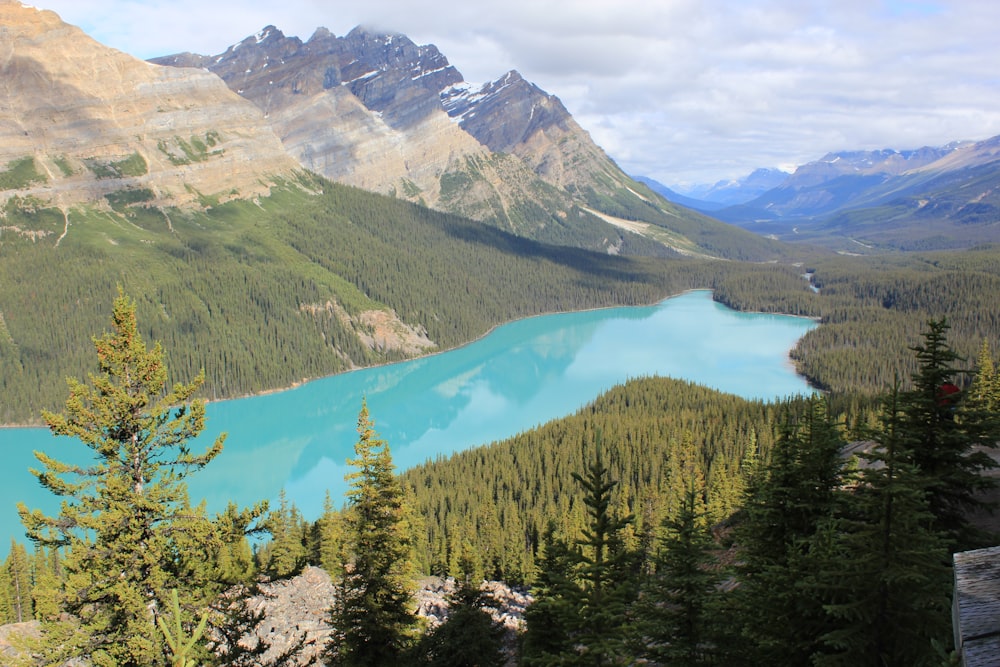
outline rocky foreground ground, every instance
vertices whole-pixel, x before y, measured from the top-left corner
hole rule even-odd
[[[328,611],[335,592],[334,585],[325,570],[309,566],[295,577],[262,585],[263,594],[249,599],[249,609],[255,612],[264,611],[264,619],[257,628],[256,637],[271,645],[262,662],[285,652],[301,639],[306,643],[296,664],[301,665],[314,664],[330,636],[331,628],[328,622]],[[504,627],[509,648],[513,648],[517,633],[523,629],[523,613],[533,599],[527,593],[498,582],[484,582],[481,587],[491,595],[496,605],[487,609],[496,621]],[[418,615],[430,629],[447,620],[449,609],[448,596],[456,590],[455,580],[451,578],[430,577],[420,581],[415,597]],[[14,652],[11,641],[16,634],[37,634],[39,626],[37,620],[32,622],[0,626],[0,663],[5,663],[4,657],[12,657]]]

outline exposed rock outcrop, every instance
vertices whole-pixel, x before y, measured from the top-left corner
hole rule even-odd
[[[261,639],[270,645],[262,658],[264,663],[286,652],[304,639],[304,645],[296,660],[297,665],[314,664],[325,647],[331,631],[327,616],[337,589],[325,570],[309,566],[295,577],[261,585],[262,594],[247,600],[248,609],[255,613],[263,612],[264,616],[253,637],[243,639],[251,646]],[[524,629],[524,613],[533,598],[525,592],[498,582],[485,581],[481,588],[490,594],[496,603],[486,609],[505,630],[508,649],[512,652],[517,634]],[[448,616],[448,596],[457,589],[453,578],[430,577],[421,581],[414,597],[417,615],[425,620],[429,629],[444,622]],[[37,622],[0,626],[0,657],[12,657],[15,651],[10,640],[15,635],[37,635],[39,626]]]
[[[305,647],[299,657],[298,664],[304,665],[319,654],[329,639],[330,631],[327,614],[335,594],[335,586],[325,571],[315,567],[307,567],[296,577],[262,586],[265,594],[249,600],[249,608],[253,611],[264,611],[266,620],[258,627],[257,637],[271,644],[265,658],[276,656],[289,649],[301,638],[305,638]],[[512,649],[517,634],[523,630],[524,612],[532,600],[530,595],[499,582],[483,582],[482,588],[491,594],[497,605],[487,608],[495,621],[503,626],[506,632],[508,646]],[[421,581],[415,597],[417,615],[426,620],[429,629],[443,623],[448,617],[448,596],[456,591],[455,579],[432,577]]]
[[[359,26],[341,38],[320,27],[306,43],[270,26],[214,57],[186,53],[154,59],[159,64],[205,68],[219,75],[231,89],[259,105],[288,150],[302,165],[333,180],[398,197],[496,225],[525,236],[562,242],[574,238],[574,227],[589,226],[587,232],[577,235],[579,245],[604,248],[603,238],[619,234],[579,208],[596,194],[608,197],[624,191],[630,181],[576,123],[560,101],[512,72],[482,87],[471,86],[433,45],[418,46],[404,35],[376,33]]]
[[[87,202],[141,202],[147,204],[188,205],[237,197],[247,198],[266,193],[276,178],[291,179],[300,167],[286,152],[258,109],[233,93],[209,72],[156,66],[97,43],[77,28],[62,22],[55,13],[28,7],[12,0],[0,0],[0,173],[0,198],[30,197],[65,208]]]

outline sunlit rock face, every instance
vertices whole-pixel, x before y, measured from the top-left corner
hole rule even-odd
[[[90,201],[100,203],[105,195],[124,189],[142,190],[147,204],[186,205],[208,195],[215,201],[236,197],[247,198],[267,192],[275,178],[290,178],[300,167],[286,152],[259,109],[229,90],[217,77],[206,71],[156,66],[100,44],[73,26],[63,23],[55,13],[24,6],[17,2],[2,2],[0,12],[0,167],[33,158],[35,177],[13,183],[5,195],[29,196],[64,206]]]
[[[628,179],[576,123],[560,101],[512,72],[482,86],[467,83],[434,45],[417,45],[404,35],[380,33],[359,27],[340,38],[321,27],[305,42],[269,26],[218,55],[206,56],[187,53],[153,59],[159,64],[203,68],[219,75],[231,89],[257,104],[288,149],[303,166],[338,181],[496,224],[530,236],[554,221],[564,221],[587,189],[601,193],[622,185]]]

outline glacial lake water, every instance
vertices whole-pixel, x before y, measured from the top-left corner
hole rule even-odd
[[[204,498],[211,512],[222,510],[230,498],[242,506],[267,498],[274,503],[282,488],[308,520],[318,517],[327,489],[339,506],[345,491],[346,459],[353,454],[358,413],[365,398],[379,436],[388,442],[397,468],[402,470],[459,450],[497,441],[574,412],[610,388],[634,378],[655,375],[680,378],[748,398],[770,399],[811,392],[806,382],[794,372],[787,351],[817,323],[804,318],[733,311],[711,300],[710,291],[698,290],[670,298],[654,306],[618,308],[533,317],[499,327],[484,338],[461,348],[415,360],[318,379],[286,391],[209,404],[206,429],[192,449],[204,448],[221,432],[228,433],[224,451],[207,467],[188,478],[192,503]],[[57,499],[42,488],[28,469],[38,465],[31,451],[39,449],[60,460],[86,463],[91,451],[74,438],[55,438],[44,428],[0,429],[0,448],[5,460],[0,475],[0,543],[9,544],[10,537],[24,540],[15,505],[20,500],[52,514],[58,507]]]

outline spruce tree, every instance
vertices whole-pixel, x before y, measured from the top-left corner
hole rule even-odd
[[[55,548],[46,549],[41,546],[36,546],[34,557],[32,594],[35,617],[40,620],[52,620],[58,617],[60,610],[59,603],[62,585],[62,568],[60,552]]]
[[[3,565],[6,576],[10,611],[10,622],[20,623],[32,620],[34,615],[32,588],[31,565],[25,546],[12,539],[9,554]]]
[[[70,378],[65,413],[42,413],[53,434],[74,438],[92,451],[94,461],[86,467],[64,463],[44,453],[35,452],[43,468],[34,472],[43,486],[64,501],[55,517],[19,504],[19,513],[30,538],[40,545],[65,549],[63,565],[67,578],[60,605],[76,619],[70,627],[49,627],[46,659],[53,661],[80,656],[100,665],[158,665],[164,662],[162,647],[155,625],[155,613],[171,588],[191,592],[191,574],[176,543],[186,535],[208,532],[209,521],[188,503],[185,477],[209,463],[222,449],[223,435],[201,454],[192,453],[188,443],[204,429],[205,401],[191,399],[204,377],[167,389],[167,369],[159,343],[148,350],[137,327],[134,302],[120,291],[112,310],[111,331],[94,341],[98,359],[98,373],[89,375],[89,385]]]
[[[1000,410],[1000,374],[997,373],[991,352],[988,340],[984,339],[981,344],[976,364],[976,373],[968,392],[969,399],[985,409],[995,411]]]
[[[306,548],[302,539],[303,523],[300,513],[294,505],[288,502],[284,489],[279,493],[279,507],[271,512],[264,524],[272,538],[263,554],[262,572],[270,577],[278,579],[291,577],[299,573],[306,563]]]
[[[994,487],[994,480],[982,474],[997,465],[985,450],[995,448],[1000,435],[996,412],[958,389],[962,385],[956,363],[961,358],[947,345],[946,336],[949,326],[945,320],[930,320],[922,344],[912,347],[919,366],[912,379],[912,390],[900,394],[899,445],[899,454],[907,462],[913,464],[926,479],[928,485],[930,510],[935,517],[936,529],[948,535],[953,548],[975,546],[975,539],[968,520],[969,512],[984,506],[979,493]]]
[[[949,635],[949,590],[951,581],[945,540],[933,529],[934,518],[929,509],[925,479],[913,465],[901,458],[899,448],[897,391],[887,397],[882,428],[873,434],[877,447],[862,456],[866,463],[852,492],[845,494],[852,510],[841,516],[828,519],[817,531],[810,554],[811,576],[798,584],[821,599],[830,623],[822,637],[823,649],[813,656],[813,663],[823,667],[866,665],[912,667],[940,664],[931,642]]]
[[[626,610],[635,593],[636,575],[633,554],[626,550],[622,542],[622,532],[633,522],[633,515],[623,516],[611,511],[612,491],[618,482],[610,479],[610,472],[603,463],[598,440],[596,459],[583,475],[573,472],[573,477],[584,491],[583,501],[587,508],[587,525],[577,543],[580,548],[579,581],[582,589],[577,648],[581,653],[578,663],[598,666],[619,664],[624,654],[624,628],[626,621]]]
[[[528,665],[616,665],[625,660],[627,610],[637,590],[637,555],[625,549],[622,538],[623,530],[633,522],[633,516],[621,516],[612,510],[612,491],[618,483],[609,478],[610,472],[603,463],[598,442],[598,454],[583,475],[573,472],[572,477],[584,492],[583,499],[586,514],[581,536],[570,544],[556,537],[553,525],[546,533],[545,553],[536,587],[536,600],[526,613],[527,629],[523,647],[523,661]]]
[[[416,620],[410,609],[411,604],[409,559],[411,536],[408,531],[402,485],[396,477],[388,444],[377,437],[365,401],[359,415],[357,428],[359,439],[354,448],[355,457],[347,462],[355,469],[344,478],[350,483],[345,521],[345,568],[331,612],[333,632],[325,657],[327,664],[372,667],[397,663],[408,646]]]
[[[806,664],[819,645],[826,622],[821,600],[796,586],[809,572],[808,556],[812,539],[822,523],[843,510],[839,490],[844,482],[843,439],[839,429],[829,418],[824,398],[812,397],[804,415],[789,418],[762,474],[757,475],[749,488],[743,520],[737,531],[737,541],[741,548],[737,577],[739,584],[734,596],[742,621],[742,637],[731,637],[729,644],[733,661],[745,660],[747,664],[795,665]],[[739,641],[746,642],[740,650]]]
[[[449,608],[447,618],[442,623],[425,634],[418,643],[408,664],[436,667],[500,667],[507,661],[503,651],[503,627],[494,621],[486,607],[494,602],[492,597],[464,577],[458,581],[457,589],[448,596]]]
[[[712,600],[719,577],[714,570],[714,542],[705,520],[705,508],[699,492],[692,483],[688,488],[677,516],[664,520],[660,546],[654,557],[652,571],[643,582],[639,599],[635,606],[632,630],[634,653],[657,664],[694,666],[712,664],[713,643],[712,620]]]
[[[329,574],[333,579],[339,577],[343,570],[341,558],[342,553],[343,531],[342,514],[335,510],[329,491],[325,493],[322,514],[312,527],[311,533],[309,558],[311,562],[315,563]]]
[[[522,664],[528,667],[541,667],[564,664],[563,656],[572,656],[576,629],[582,602],[582,590],[575,580],[575,568],[580,560],[578,552],[572,548],[566,540],[557,535],[555,521],[550,519],[542,538],[542,553],[538,567],[538,574],[532,586],[534,601],[525,611],[526,630],[522,638],[520,654]]]

